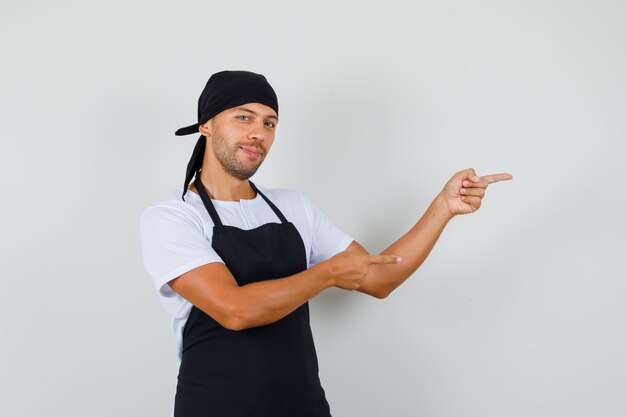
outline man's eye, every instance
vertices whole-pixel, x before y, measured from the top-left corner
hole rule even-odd
[[[266,122],[266,126],[267,124],[268,126],[273,128],[274,126],[275,128],[275,124],[272,122]]]
[[[237,117],[241,118],[249,118],[249,116],[243,115]],[[248,120],[246,119],[241,119],[244,120]]]

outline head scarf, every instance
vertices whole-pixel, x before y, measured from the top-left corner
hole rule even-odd
[[[213,74],[209,79],[198,100],[198,123],[178,129],[175,133],[178,136],[193,134],[199,132],[199,126],[205,123],[216,115],[223,111],[243,104],[255,102],[266,105],[278,113],[278,100],[275,92],[263,75],[247,71],[232,71],[228,70]],[[200,135],[187,166],[182,198],[183,200],[193,176],[197,175],[202,166],[203,158],[206,145],[206,139],[205,135]]]

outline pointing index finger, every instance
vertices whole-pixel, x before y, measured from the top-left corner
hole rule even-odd
[[[401,262],[401,257],[392,255],[370,255],[370,263],[375,264],[391,264]]]
[[[494,174],[482,176],[481,178],[487,181],[489,184],[497,182],[506,180],[510,180],[513,178],[511,174],[505,173],[502,173],[498,174]]]

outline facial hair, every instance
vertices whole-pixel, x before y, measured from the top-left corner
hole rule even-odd
[[[214,153],[216,157],[226,172],[232,176],[241,180],[246,180],[255,174],[265,157],[267,153],[264,147],[260,143],[257,147],[262,153],[257,162],[252,162],[247,160],[243,161],[240,159],[243,157],[237,155],[240,147],[244,145],[243,143],[237,143],[230,145],[219,129],[217,124],[214,124],[212,137],[211,141]],[[248,159],[244,155],[243,159]]]

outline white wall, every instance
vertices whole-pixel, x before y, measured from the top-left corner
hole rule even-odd
[[[482,209],[474,215],[454,218],[423,268],[384,301],[332,289],[312,301],[312,319],[324,386],[335,417],[608,416],[626,415],[626,364],[624,251],[625,243],[624,141],[626,137],[626,4],[621,1],[475,1],[293,2],[1,1],[0,6],[0,173],[2,178],[0,327],[1,331],[0,415],[16,417],[168,416],[173,402],[177,366],[168,321],[142,264],[137,222],[142,209],[181,184],[195,137],[176,138],[172,131],[195,120],[197,98],[210,74],[225,69],[246,69],[264,74],[279,94],[281,122],[272,152],[255,178],[265,186],[297,188],[314,200],[338,226],[355,237],[371,251],[380,251],[409,229],[453,172],[472,166],[481,174],[508,171],[516,179],[490,187]]]

